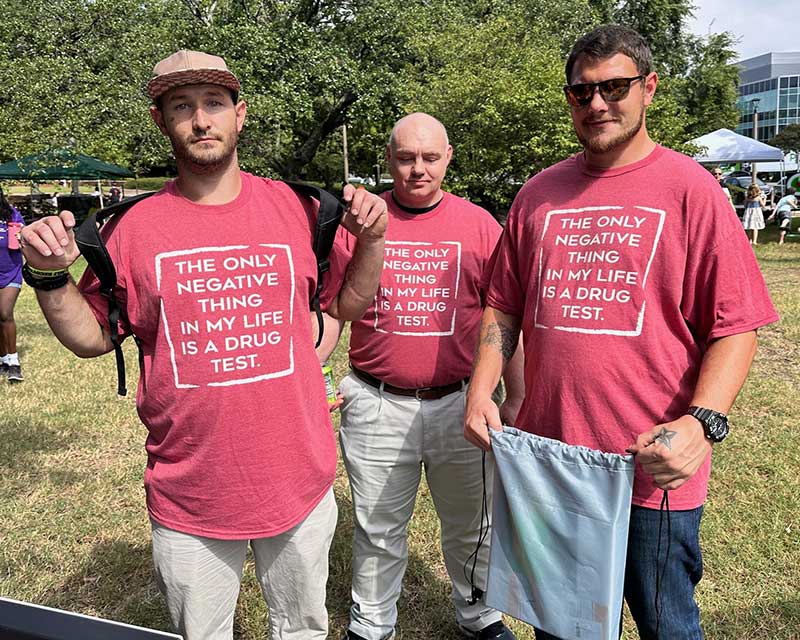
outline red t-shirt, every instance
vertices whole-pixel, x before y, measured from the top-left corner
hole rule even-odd
[[[394,386],[408,388],[447,385],[470,375],[482,308],[481,276],[501,232],[500,226],[487,211],[447,192],[436,208],[424,214],[410,214],[397,207],[388,191],[382,196],[387,202],[390,217],[386,235],[384,264],[379,291],[374,302],[361,320],[352,323],[349,355],[353,365]],[[352,242],[341,228],[340,239],[351,247]]]
[[[200,205],[183,198],[172,183],[104,228],[104,236],[118,275],[118,296],[126,308],[132,331],[141,339],[145,359],[137,396],[137,410],[148,431],[145,485],[150,516],[160,524],[187,533],[221,539],[240,539],[274,536],[291,528],[307,515],[331,487],[335,475],[336,451],[321,370],[311,335],[309,303],[318,276],[311,242],[315,211],[309,202],[305,207],[287,185],[242,173],[242,189],[236,200],[221,206]],[[79,285],[100,323],[108,328],[106,304],[93,273],[88,269]],[[338,292],[340,281],[327,283],[327,299]]]
[[[624,167],[602,171],[586,166],[583,153],[557,164],[531,179],[517,195],[496,255],[486,303],[503,312],[523,318],[526,396],[516,426],[540,435],[619,454],[643,432],[685,414],[691,400],[705,348],[710,340],[756,329],[777,319],[760,270],[739,222],[713,177],[692,159],[659,146],[646,159]],[[710,469],[710,456],[694,477],[669,496],[672,509],[692,509],[704,503]],[[650,477],[637,466],[633,503],[657,508],[661,497]]]

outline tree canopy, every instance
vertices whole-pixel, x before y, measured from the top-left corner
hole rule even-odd
[[[774,137],[770,140],[768,144],[780,148],[784,153],[793,152],[800,152],[800,124],[791,124],[784,128]]]
[[[364,176],[382,161],[384,146],[394,120],[411,110],[424,110],[443,120],[456,150],[447,186],[496,210],[506,208],[521,183],[532,174],[578,149],[562,92],[565,58],[575,38],[599,23],[618,20],[639,29],[651,43],[661,82],[647,121],[655,139],[678,149],[685,141],[720,126],[735,127],[736,72],[729,33],[696,38],[685,27],[692,8],[689,0],[405,0],[197,0],[6,0],[0,9],[0,161],[71,144],[77,150],[143,173],[171,171],[172,161],[169,146],[150,120],[144,88],[155,62],[180,48],[207,50],[224,57],[243,84],[242,98],[248,102],[248,120],[240,142],[240,158],[243,168],[264,175],[334,181],[341,178],[341,124],[348,123],[351,168]]]

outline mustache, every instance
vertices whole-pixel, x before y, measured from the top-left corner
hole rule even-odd
[[[189,138],[188,142],[192,143],[197,142],[201,140],[205,140],[212,139],[218,141],[222,141],[222,137],[217,134],[210,132],[203,132],[199,133],[195,133]]]

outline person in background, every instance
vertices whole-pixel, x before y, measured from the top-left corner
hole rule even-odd
[[[18,241],[18,234],[24,224],[24,220],[18,210],[9,204],[1,190],[0,192],[0,377],[5,377],[10,382],[20,382],[24,380],[17,351],[16,334],[16,325],[14,317],[14,308],[22,286],[22,255]]]
[[[789,186],[787,195],[780,199],[777,204],[774,212],[769,216],[768,221],[776,218],[780,233],[779,244],[784,244],[786,234],[791,230],[792,209],[800,208],[800,203],[794,189]]]
[[[122,192],[120,188],[116,183],[110,188],[109,194],[106,205],[107,206],[115,204],[122,200]]]
[[[765,223],[762,209],[766,204],[766,200],[765,196],[758,185],[754,182],[748,187],[745,202],[745,208],[742,222],[745,230],[752,230],[752,236],[750,242],[753,245],[757,245],[758,231],[765,228]]]
[[[735,207],[733,201],[730,191],[724,184],[723,179],[723,174],[722,169],[718,166],[714,166],[712,169],[712,174],[715,178],[722,189],[728,200],[731,206],[735,212]]]

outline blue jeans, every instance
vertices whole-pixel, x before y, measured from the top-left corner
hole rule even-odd
[[[659,598],[660,606],[660,619],[657,623],[655,603],[656,597],[656,555],[659,549],[659,510],[633,506],[630,520],[624,591],[625,598],[637,627],[641,640],[702,640],[703,636],[699,618],[699,610],[694,599],[694,591],[703,574],[702,556],[699,544],[699,526],[703,510],[702,506],[694,510],[669,512],[669,555],[665,562],[667,547],[667,513],[663,514],[658,571],[662,574]],[[536,628],[536,640],[558,640],[558,638]]]

